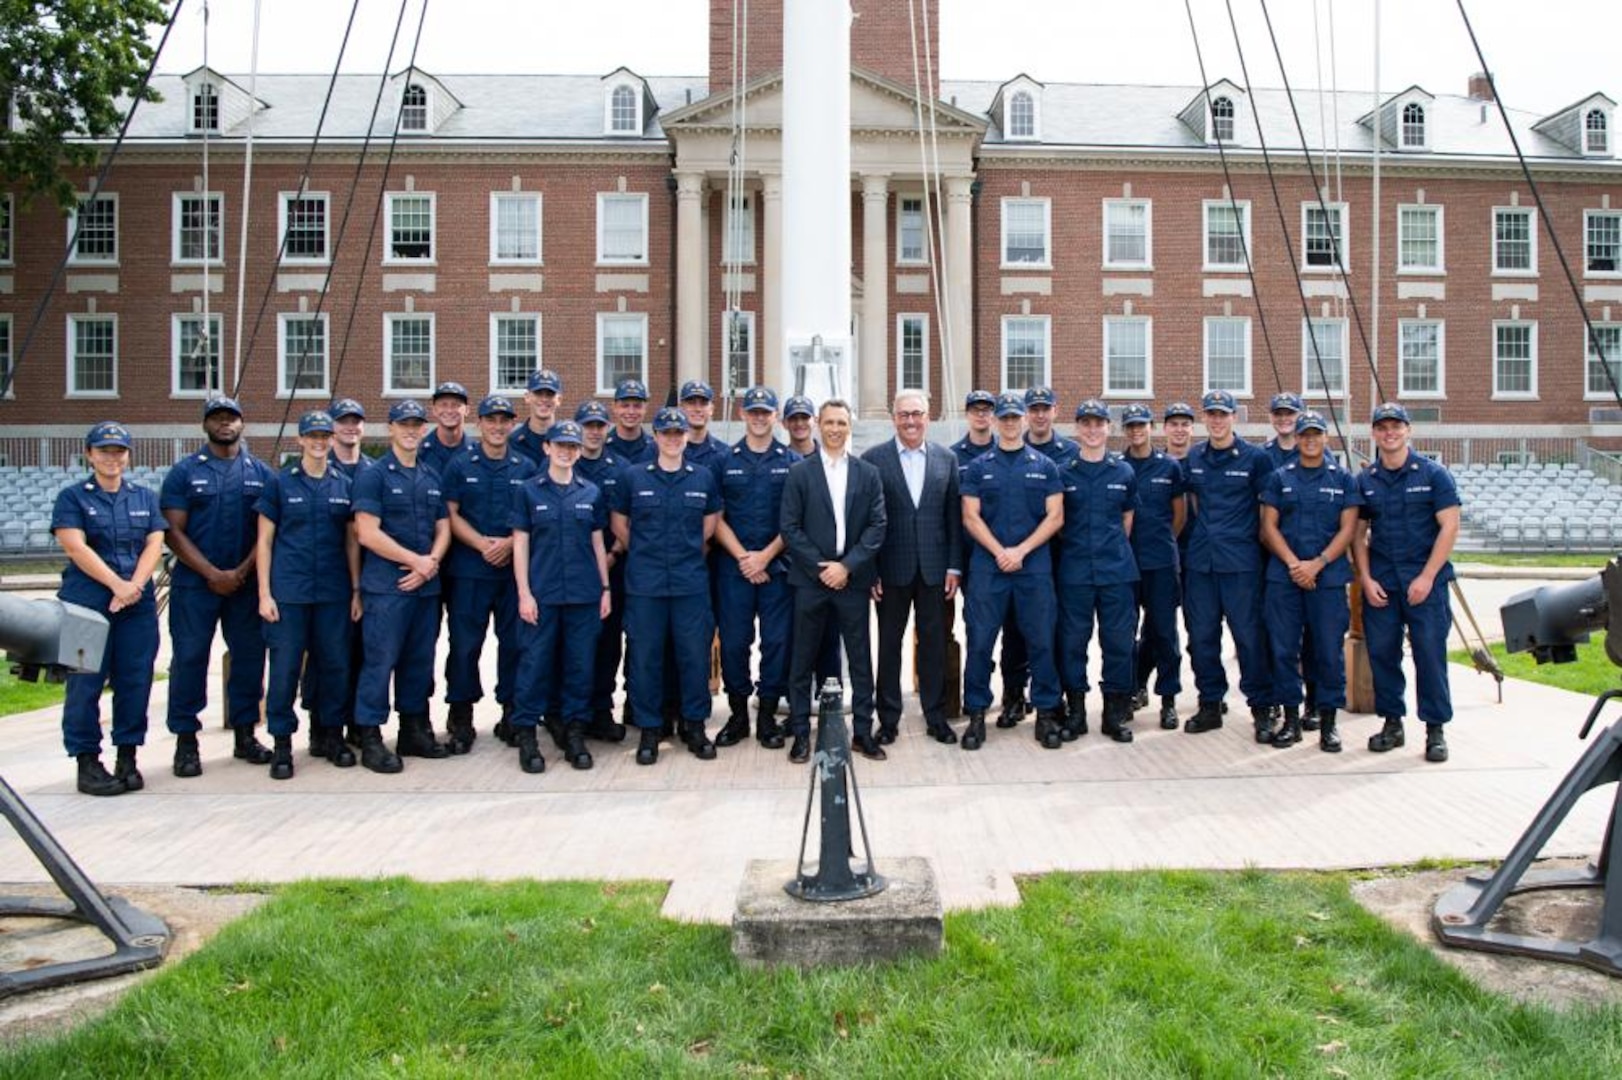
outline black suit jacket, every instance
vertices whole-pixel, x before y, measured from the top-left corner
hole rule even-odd
[[[883,486],[876,468],[852,454],[848,455],[846,502],[846,540],[844,550],[836,549],[836,524],[821,452],[791,466],[784,488],[780,529],[791,558],[789,580],[792,585],[823,588],[819,578],[819,562],[839,560],[851,572],[847,590],[868,591],[877,576],[876,559],[886,535],[886,518]]]
[[[867,451],[862,458],[876,467],[882,482],[886,505],[887,531],[878,558],[879,579],[884,585],[905,586],[920,576],[926,585],[943,586],[947,569],[963,570],[963,563],[959,471],[956,456],[950,449],[925,441],[923,448],[926,454],[924,483],[918,507],[914,507],[901,464],[897,442],[893,437]]]

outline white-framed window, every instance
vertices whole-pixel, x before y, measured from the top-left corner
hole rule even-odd
[[[200,399],[223,391],[221,360],[223,331],[223,321],[220,314],[185,313],[172,315],[172,396],[182,398],[195,397]]]
[[[1341,318],[1319,318],[1302,321],[1302,358],[1304,395],[1311,397],[1327,397],[1344,395],[1347,384],[1346,359],[1347,322]]]
[[[14,399],[13,368],[13,327],[12,316],[8,313],[0,313],[0,395],[7,399]]]
[[[1398,240],[1399,254],[1398,269],[1400,273],[1427,274],[1444,274],[1443,209],[1441,205],[1427,204],[1422,205],[1402,205],[1398,207]]]
[[[287,264],[326,264],[329,260],[328,234],[329,230],[329,196],[327,192],[306,192],[301,195],[296,192],[281,192],[279,200],[279,233],[283,238],[282,263]]]
[[[434,386],[435,352],[435,319],[432,313],[384,314],[384,378],[383,391],[386,396],[421,396],[431,393]]]
[[[542,195],[534,192],[497,192],[490,195],[490,263],[497,265],[538,265],[542,263]]]
[[[1225,389],[1238,397],[1248,397],[1251,393],[1251,319],[1247,317],[1212,316],[1204,319],[1204,376],[1202,385],[1208,390]]]
[[[1604,110],[1596,108],[1588,111],[1584,119],[1584,152],[1591,155],[1605,155],[1609,153],[1608,127],[1608,119]]]
[[[1024,390],[1034,386],[1051,386],[1051,316],[1003,316],[1002,321],[1002,348],[1000,390],[1005,391]]]
[[[1504,276],[1535,276],[1537,272],[1537,231],[1533,208],[1523,207],[1494,207],[1493,212],[1493,274]]]
[[[1007,108],[1008,124],[1007,137],[1011,139],[1035,139],[1037,135],[1037,110],[1034,95],[1027,90],[1016,90],[1010,95]]]
[[[898,199],[896,248],[898,264],[907,265],[927,264],[928,258],[926,231],[925,199],[920,196],[903,196]]]
[[[1051,200],[1047,198],[1004,198],[1001,203],[1002,215],[1002,264],[1004,268],[1039,269],[1051,268]]]
[[[619,382],[628,378],[647,382],[647,349],[648,319],[646,314],[633,313],[599,314],[597,316],[597,344],[596,348],[598,395],[611,395]]]
[[[1113,316],[1104,318],[1104,393],[1105,397],[1116,396],[1144,397],[1153,395],[1152,366],[1152,322],[1147,317]]]
[[[74,242],[69,262],[74,265],[116,265],[118,261],[118,195],[113,193],[104,193],[92,199],[84,195],[75,209],[69,213],[67,224],[69,238]]]
[[[1441,398],[1445,396],[1445,325],[1441,320],[1423,319],[1401,319],[1398,323],[1399,396],[1406,398]]]
[[[1233,100],[1226,96],[1218,96],[1211,101],[1211,141],[1224,142],[1232,142],[1235,136],[1236,109]]]
[[[434,193],[391,193],[387,195],[388,231],[384,263],[432,263],[435,256],[435,221],[436,201]]]
[[[896,316],[896,367],[895,388],[897,392],[904,390],[928,391],[930,335],[928,314],[919,313],[903,313]]]
[[[724,263],[754,264],[755,260],[755,202],[748,193],[737,193],[729,202],[724,215],[723,258]]]
[[[1622,211],[1584,210],[1585,259],[1585,272],[1591,276],[1622,276]]]
[[[1428,139],[1425,108],[1420,102],[1409,102],[1403,107],[1400,119],[1400,147],[1407,150],[1424,149],[1428,146]]]
[[[1593,328],[1599,345],[1585,333],[1586,348],[1585,379],[1585,398],[1611,401],[1615,400],[1615,386],[1622,386],[1622,324],[1595,322]],[[1606,375],[1605,367],[1610,368],[1610,378]]]
[[[1344,265],[1349,272],[1351,264],[1346,245],[1346,228],[1347,208],[1345,203],[1325,203],[1310,202],[1302,204],[1303,270],[1337,270]]]
[[[12,265],[14,258],[13,246],[14,226],[13,220],[14,208],[13,196],[10,192],[0,193],[0,265],[7,266]]]
[[[608,110],[608,131],[612,134],[639,134],[641,130],[639,98],[634,87],[622,83],[611,90],[607,106]]]
[[[490,385],[493,392],[522,394],[526,391],[530,374],[541,368],[542,316],[536,313],[501,313],[490,315]]]
[[[118,327],[116,315],[86,315],[67,316],[67,396],[72,397],[89,397],[110,398],[118,396]]]
[[[429,97],[426,88],[419,84],[413,83],[406,86],[402,95],[399,127],[402,132],[418,133],[427,131],[429,124]]]
[[[1203,205],[1203,228],[1204,272],[1245,271],[1247,267],[1247,254],[1250,249],[1250,205],[1249,201],[1206,200]]]
[[[1104,235],[1103,265],[1107,269],[1152,269],[1152,213],[1150,200],[1138,199],[1107,199],[1103,201]]]
[[[219,193],[174,193],[172,203],[172,244],[171,261],[178,264],[217,265],[223,261],[223,195]]]
[[[278,316],[278,369],[277,398],[298,397],[324,398],[328,395],[329,315],[324,312],[319,314],[283,313]]]
[[[755,383],[756,321],[754,312],[733,310],[722,312],[721,331],[725,360],[723,386],[734,396],[739,396]]]
[[[1508,399],[1534,399],[1537,395],[1537,323],[1532,321],[1505,321],[1493,322],[1494,344],[1493,397]]]
[[[649,262],[648,241],[648,199],[646,193],[624,194],[600,193],[597,197],[597,263],[604,264],[645,265]]]
[[[215,133],[220,130],[220,102],[218,89],[212,82],[204,81],[197,84],[192,93],[192,131]]]

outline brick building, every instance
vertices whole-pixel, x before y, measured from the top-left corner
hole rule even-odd
[[[642,375],[660,398],[677,380],[704,375],[721,387],[774,379],[782,351],[781,3],[752,3],[747,63],[734,78],[732,5],[716,1],[708,77],[450,75],[416,70],[338,78],[320,138],[310,149],[329,85],[326,76],[261,75],[252,98],[242,82],[206,69],[155,80],[165,101],[141,107],[98,200],[65,222],[52,208],[0,195],[0,364],[17,366],[12,395],[0,403],[9,454],[33,440],[70,446],[94,420],[116,415],[150,438],[194,438],[197,399],[239,380],[255,439],[275,433],[280,419],[342,392],[372,404],[424,393],[439,380],[517,392],[537,364],[561,371],[569,401],[606,392],[621,375]],[[1479,77],[1457,97],[1410,86],[1371,113],[1367,94],[1298,101],[1312,157],[1304,157],[1287,95],[1275,90],[1044,83],[1021,73],[1000,84],[939,79],[938,51],[920,52],[917,82],[908,6],[895,0],[855,0],[852,91],[852,394],[864,416],[880,415],[899,386],[926,387],[952,412],[966,389],[1052,383],[1065,404],[1094,393],[1118,402],[1192,398],[1211,385],[1233,389],[1257,423],[1268,395],[1287,387],[1360,420],[1378,395],[1405,401],[1436,435],[1519,434],[1603,442],[1622,437],[1622,421],[1486,85]],[[1622,169],[1615,157],[1615,103],[1599,92],[1549,117],[1510,114],[1557,234],[1616,369],[1622,348]],[[76,223],[79,238],[19,364],[19,353]],[[243,159],[251,123],[254,163],[241,283]],[[1378,138],[1380,251],[1371,226]]]

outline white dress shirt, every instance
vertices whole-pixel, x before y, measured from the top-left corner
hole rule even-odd
[[[920,506],[926,475],[927,452],[925,444],[921,444],[916,448],[910,448],[897,437],[896,444],[899,461],[914,509]]]
[[[846,500],[849,470],[848,452],[832,457],[824,450],[819,450],[831,499],[835,521],[836,535],[835,556],[843,555],[846,542]]]

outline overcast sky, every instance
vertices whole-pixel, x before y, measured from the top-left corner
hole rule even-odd
[[[614,4],[552,0],[429,0],[418,64],[434,73],[606,73],[623,64],[644,75],[705,75],[709,0],[615,0]],[[943,78],[1004,80],[1023,71],[1042,81],[1197,85],[1200,78],[1183,0],[926,0],[939,5]],[[1503,98],[1511,106],[1545,114],[1599,90],[1621,99],[1622,2],[1615,0],[1464,0]],[[1375,89],[1375,0],[1272,0],[1269,6],[1294,89]],[[1433,93],[1463,93],[1468,76],[1479,68],[1455,0],[1382,0],[1379,88],[1392,93],[1417,82]],[[328,72],[335,61],[350,6],[342,0],[263,0],[259,68],[265,72]],[[1226,8],[1232,2],[1252,83],[1259,86],[1282,86],[1258,0],[1192,0],[1209,77],[1243,80]],[[211,0],[208,41],[211,66],[228,74],[246,73],[250,65],[253,0]],[[398,0],[361,0],[344,68],[368,73],[383,68],[400,8]],[[163,72],[183,73],[204,62],[203,0],[189,0],[159,66]],[[424,0],[407,0],[406,28],[391,70],[404,66]]]

